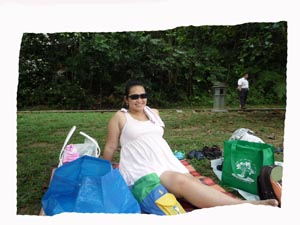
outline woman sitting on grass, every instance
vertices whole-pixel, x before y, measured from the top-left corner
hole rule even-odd
[[[128,186],[132,185],[140,178],[151,173],[156,173],[160,179],[161,184],[171,193],[179,198],[183,198],[198,208],[204,208],[227,205],[232,205],[246,203],[261,205],[278,206],[278,202],[274,199],[253,201],[243,200],[237,198],[233,198],[213,188],[203,184],[196,178],[191,175],[187,169],[174,155],[168,144],[163,137],[164,129],[164,123],[160,118],[158,110],[147,107],[147,95],[144,85],[138,81],[129,81],[125,89],[125,95],[124,100],[129,109],[120,109],[110,120],[108,126],[108,134],[106,143],[104,149],[103,158],[112,161],[115,151],[121,146],[119,169]]]

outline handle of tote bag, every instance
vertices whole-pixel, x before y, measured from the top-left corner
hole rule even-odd
[[[271,145],[263,143],[262,144],[266,145],[266,148],[261,149],[261,150],[263,157],[263,165],[270,165],[274,164],[274,150],[273,150]],[[236,140],[232,142],[231,149],[231,164],[233,172],[234,170],[234,166],[233,168],[234,162],[232,155],[233,152],[236,151],[237,145],[238,140]]]
[[[76,130],[76,126],[73,126],[69,132],[66,138],[59,155],[59,162],[58,167],[59,167],[63,164],[62,161],[65,149],[75,130]],[[81,131],[79,133],[83,136],[88,139],[96,146],[97,150],[96,156],[99,157],[99,156],[101,152],[101,150],[96,140],[85,133]]]
[[[99,146],[96,140],[85,133],[81,131],[80,130],[80,134],[87,138],[88,139],[95,145],[96,145],[97,149],[97,158],[99,156],[101,151]]]
[[[59,162],[58,167],[59,167],[63,164],[62,162],[63,156],[65,149],[65,148],[67,145],[72,136],[76,129],[76,126],[73,126],[69,132],[65,140],[59,155]],[[98,144],[95,140],[96,139],[94,139],[85,133],[80,131],[80,134],[84,136],[84,137],[88,139],[96,146],[97,150],[96,156],[99,157],[99,156],[101,152],[101,150]]]
[[[274,156],[274,150],[272,146],[268,144],[268,147],[262,150],[263,154],[263,165],[274,165],[275,161]]]
[[[235,165],[234,167],[235,163],[232,156],[233,154],[234,151],[235,153],[237,146],[237,140],[233,140],[235,141],[232,141],[231,150],[230,161],[231,159],[231,165],[232,171],[235,171]]]
[[[59,155],[59,163],[58,167],[62,165],[62,160],[64,151],[67,144],[71,138],[73,134],[76,129],[76,126],[73,126],[69,132],[65,140]]]

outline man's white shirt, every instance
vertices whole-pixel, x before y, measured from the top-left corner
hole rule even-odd
[[[248,80],[243,77],[239,79],[238,82],[238,86],[241,86],[241,88],[248,88],[249,90],[249,84]]]

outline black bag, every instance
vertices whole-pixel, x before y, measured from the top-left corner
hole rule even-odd
[[[278,165],[270,165],[268,166],[263,166],[261,170],[260,174],[257,179],[258,179],[258,194],[261,200],[272,199],[276,199],[279,203],[279,208],[281,204],[282,178],[282,173],[283,167]]]

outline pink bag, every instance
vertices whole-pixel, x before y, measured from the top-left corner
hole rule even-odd
[[[79,152],[78,153],[74,144],[70,144],[65,147],[65,152],[63,156],[62,163],[63,161],[63,164],[70,162],[80,157],[80,153]]]
[[[84,138],[84,142],[82,143],[71,144],[67,145],[72,136],[76,129],[76,126],[73,126],[69,132],[66,138],[60,153],[59,158],[59,162],[58,167],[59,167],[68,162],[70,162],[82,156],[86,155],[95,157],[99,157],[101,151],[97,141],[93,138],[83,132],[79,132]]]

